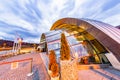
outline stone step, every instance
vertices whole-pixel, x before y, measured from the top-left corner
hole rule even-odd
[[[108,68],[110,65],[108,64],[89,64],[87,65],[81,64],[78,65],[78,70],[82,70],[93,69]]]

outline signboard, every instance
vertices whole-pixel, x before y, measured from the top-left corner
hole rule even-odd
[[[15,62],[11,63],[11,69],[15,69],[18,68],[18,62]]]

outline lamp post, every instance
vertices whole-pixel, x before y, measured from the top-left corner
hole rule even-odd
[[[22,41],[22,39],[20,37],[18,40],[18,54],[20,54],[21,47]]]
[[[30,65],[31,63],[30,68],[31,66],[30,71],[32,74],[32,66],[33,58],[31,58]]]

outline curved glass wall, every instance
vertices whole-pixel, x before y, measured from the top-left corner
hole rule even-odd
[[[60,48],[60,42],[59,41],[55,41],[55,42],[48,43],[48,49],[51,50],[55,50]]]
[[[84,30],[80,30],[81,28],[78,29],[78,28],[79,27],[75,28],[71,27],[73,28],[67,28],[65,31],[65,27],[63,31],[65,33],[67,40],[68,43],[70,47],[71,52],[71,56],[74,58],[75,57],[75,53],[77,53],[80,60],[81,65],[82,64],[85,64],[86,62],[87,61],[93,63],[109,63],[109,62],[105,56],[104,54],[108,52],[107,51],[104,47],[104,46],[101,45],[100,42],[99,42],[91,35],[85,31]],[[50,50],[54,50],[56,53],[58,59],[60,56],[60,40],[62,31],[61,30],[63,29],[56,31],[58,30],[56,30],[45,33],[45,41],[47,45],[46,45],[49,53]],[[43,38],[42,40],[44,40]]]
[[[47,37],[46,36],[46,41],[49,42],[54,41],[60,39],[61,35],[60,32],[59,34],[55,34],[51,36]]]
[[[52,36],[58,34],[62,32],[61,30],[56,30],[58,31],[54,30],[52,31],[48,31],[50,32],[45,33],[46,37]]]

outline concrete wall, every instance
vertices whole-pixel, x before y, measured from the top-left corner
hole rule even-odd
[[[113,54],[114,53],[108,53],[106,54],[105,54],[108,59],[114,68],[120,70],[120,63],[117,59]]]

